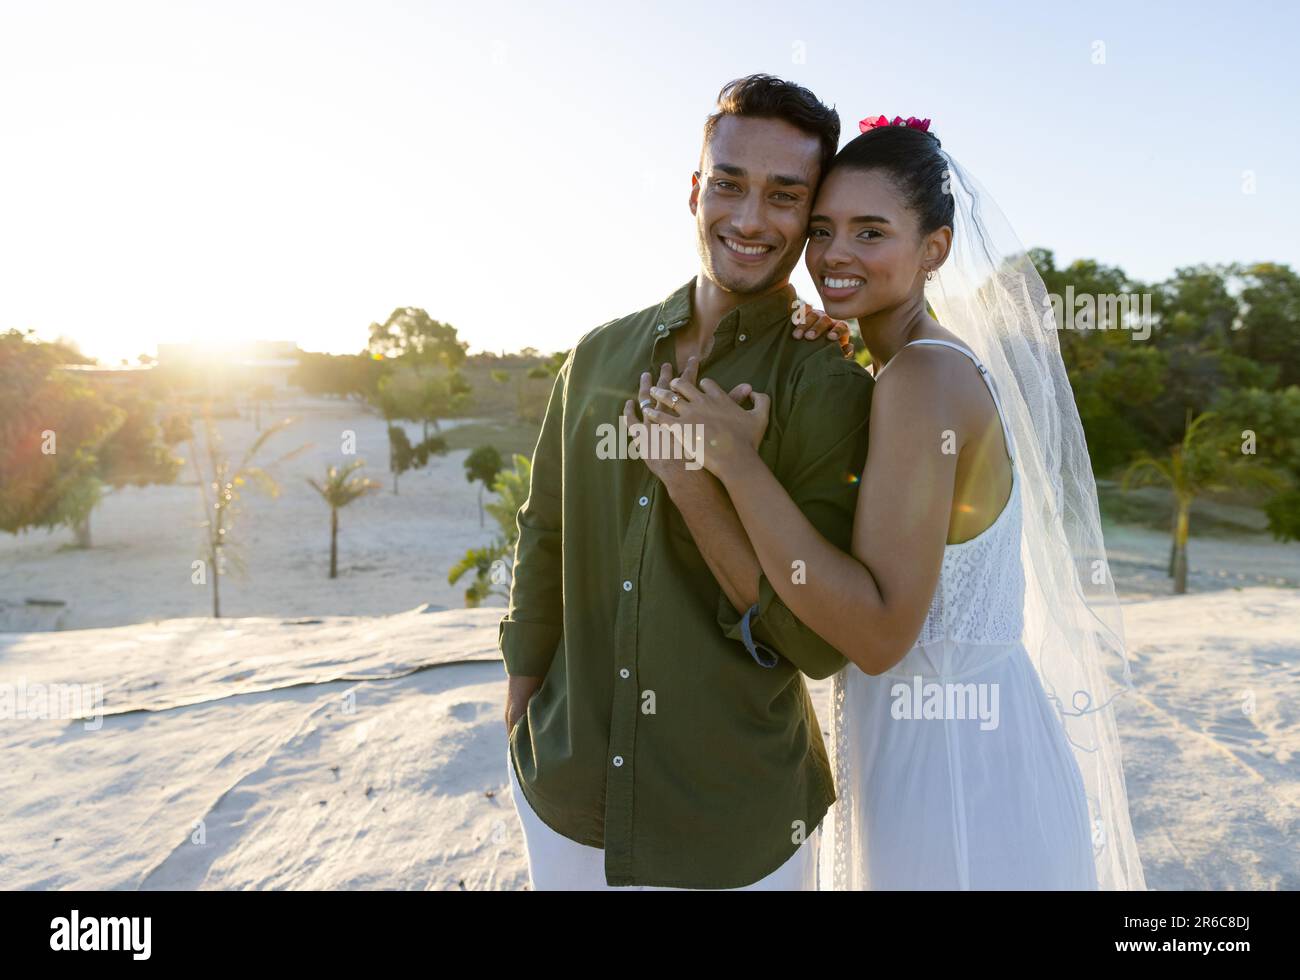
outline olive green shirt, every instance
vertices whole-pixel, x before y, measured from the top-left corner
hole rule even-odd
[[[527,802],[547,825],[578,843],[603,848],[607,884],[732,889],[753,883],[780,867],[820,823],[836,796],[824,741],[802,676],[824,679],[848,663],[840,653],[795,618],[762,575],[758,612],[750,617],[753,651],[742,635],[742,618],[717,583],[666,489],[641,458],[601,458],[602,423],[617,428],[626,400],[636,398],[640,374],[674,360],[675,333],[690,320],[693,279],[655,306],[598,327],[582,337],[557,374],[533,460],[530,494],[520,511],[509,608],[499,627],[499,644],[508,674],[545,678],[509,734],[511,758]],[[771,416],[759,453],[813,525],[832,543],[849,551],[860,474],[865,463],[872,378],[833,343],[792,338],[795,289],[786,289],[748,302],[723,317],[699,373],[729,390],[742,381],[771,396]]]

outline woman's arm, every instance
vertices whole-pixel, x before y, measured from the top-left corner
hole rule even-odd
[[[967,435],[960,407],[962,383],[956,360],[915,349],[899,354],[888,375],[875,387],[870,422],[869,452],[857,500],[851,555],[832,545],[813,527],[756,453],[742,449],[705,462],[721,479],[763,570],[775,590],[795,616],[870,675],[880,673],[896,665],[916,641],[938,581],[951,511],[957,458]],[[727,415],[708,394],[699,408],[693,401],[682,415],[703,424],[707,436],[711,421],[720,429]],[[791,576],[791,567],[803,568],[804,576]]]

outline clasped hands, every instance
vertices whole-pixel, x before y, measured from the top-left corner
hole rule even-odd
[[[671,363],[661,365],[657,384],[653,384],[650,372],[642,373],[637,400],[642,407],[642,419],[637,418],[636,405],[630,398],[625,404],[624,412],[629,432],[636,434],[638,426],[650,425],[644,462],[671,490],[683,477],[683,473],[702,467],[724,481],[736,462],[755,453],[767,427],[770,398],[747,383],[738,384],[728,393],[711,378],[698,379],[699,357],[691,356],[681,376],[673,377]],[[664,425],[671,438],[662,440],[654,429]],[[674,448],[669,458],[663,458],[662,450],[670,444]],[[752,407],[744,408],[746,401],[751,401]]]
[[[651,430],[645,460],[651,471],[672,490],[686,474],[703,467],[725,482],[738,463],[754,457],[766,429],[771,398],[745,382],[726,392],[710,378],[698,380],[699,358],[692,356],[680,377],[674,377],[671,364],[664,362],[655,385],[650,372],[642,373],[637,401],[625,401],[624,414],[630,433],[637,433],[639,425],[667,426],[675,450],[668,459],[653,451],[665,443]],[[814,341],[824,333],[827,340],[838,343],[845,358],[854,356],[848,325],[819,310],[811,310],[811,321],[796,326],[793,338]],[[644,421],[636,415],[637,402],[642,409]],[[696,465],[690,468],[685,465],[688,460]]]

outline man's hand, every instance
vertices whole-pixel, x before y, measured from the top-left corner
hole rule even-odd
[[[531,698],[544,682],[544,678],[509,675],[508,680],[508,688],[505,709],[505,720],[507,735],[511,732],[516,722],[524,713]]]
[[[655,386],[649,390],[659,407],[646,407],[645,418],[652,424],[678,424],[667,419],[681,419],[682,425],[672,434],[691,457],[700,462],[725,483],[735,465],[743,460],[758,460],[757,451],[767,427],[770,399],[766,394],[750,391],[754,406],[748,409],[741,407],[739,395],[748,385],[738,386],[728,394],[711,378],[701,379],[696,387],[696,360],[691,358],[682,377],[670,380],[671,389]]]
[[[688,487],[692,481],[708,475],[703,467],[687,468],[688,459],[683,451],[683,458],[645,459],[646,464],[653,474],[662,481],[672,497],[677,492]],[[642,372],[638,397],[638,403],[656,402],[651,390],[654,386],[650,372]],[[629,433],[635,433],[635,426],[646,425],[638,415],[636,403],[629,399],[625,404],[624,414],[627,420]],[[742,407],[751,394],[752,386],[747,383],[740,383],[727,394],[734,402]],[[661,365],[657,387],[668,388],[673,378],[673,364],[666,362]],[[698,374],[698,357],[689,359],[683,377],[694,383]],[[674,415],[671,404],[662,401],[657,407],[669,416]],[[651,444],[658,445],[657,440],[650,440]]]
[[[681,458],[662,458],[652,451],[643,460],[652,473],[662,482],[671,494],[693,478],[697,479],[704,471],[699,467],[693,472],[686,467],[687,460],[684,453]],[[647,425],[640,417],[633,401],[627,400],[624,410],[630,436],[634,439],[639,429]],[[649,391],[652,385],[650,372],[642,372],[637,399],[639,403],[655,402]],[[659,382],[666,385],[672,376],[672,365],[666,362],[660,367]],[[657,446],[661,444],[652,431],[646,443],[650,446]],[[675,445],[675,440],[663,440],[669,446]]]

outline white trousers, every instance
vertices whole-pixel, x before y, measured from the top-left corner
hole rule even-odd
[[[514,764],[507,745],[507,765],[515,805],[524,833],[529,865],[530,882],[534,891],[554,890],[687,890],[666,886],[641,885],[611,886],[605,882],[604,850],[571,840],[545,824],[532,808],[520,787]],[[821,826],[819,825],[783,865],[755,883],[731,890],[816,890]]]

